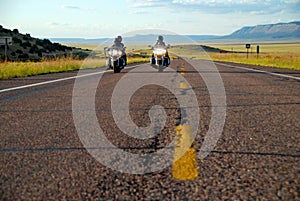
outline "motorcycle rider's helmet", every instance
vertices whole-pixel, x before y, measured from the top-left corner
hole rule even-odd
[[[121,42],[122,42],[122,37],[121,36],[117,36],[118,41]]]

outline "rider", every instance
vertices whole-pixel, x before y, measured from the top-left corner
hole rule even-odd
[[[117,36],[117,38],[115,38],[114,43],[113,47],[114,46],[121,50],[122,51],[122,55],[121,58],[123,58],[126,66],[127,64],[127,58],[125,50],[126,48],[122,42],[122,38],[121,36]]]
[[[156,48],[157,47],[161,47],[165,48],[166,46],[164,42],[162,41],[164,40],[163,36],[159,35],[156,43],[154,46]]]
[[[168,54],[167,47],[164,41],[162,40],[164,40],[163,36],[159,35],[157,39],[157,41],[153,48],[155,49],[156,48],[161,48],[166,49],[166,53],[165,54],[162,58],[163,58],[163,64],[164,66],[168,66],[170,63],[170,58]],[[153,53],[152,56],[151,63],[154,64],[155,62],[155,58]]]

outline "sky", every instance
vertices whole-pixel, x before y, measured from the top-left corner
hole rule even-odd
[[[112,37],[137,30],[152,29],[160,29],[183,35],[227,35],[245,26],[283,22],[300,21],[300,0],[189,0],[83,0],[0,0],[0,25],[6,28],[11,29],[17,28],[22,33],[30,33],[32,36],[40,38],[97,38]]]

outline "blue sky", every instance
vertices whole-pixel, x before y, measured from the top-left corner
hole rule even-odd
[[[190,0],[88,0],[82,1],[76,0],[0,0],[0,24],[5,27],[11,29],[16,28],[23,33],[29,33],[33,36],[42,38],[65,37],[95,38],[106,37],[113,37],[120,34],[137,30],[146,29],[161,29],[170,31],[179,34],[224,35],[228,34],[244,26],[282,22],[300,21],[300,0]]]

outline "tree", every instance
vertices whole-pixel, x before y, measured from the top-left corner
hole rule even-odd
[[[23,51],[19,49],[18,50],[17,48],[16,53],[21,54],[23,53]]]
[[[18,56],[18,58],[22,60],[26,60],[25,61],[29,59],[29,55],[26,53],[24,53]]]
[[[40,49],[36,46],[38,45],[34,45],[30,47],[29,52],[29,53],[33,53],[31,54],[38,52],[39,50]]]
[[[12,39],[14,44],[15,43],[22,44],[22,40],[18,38],[14,37]]]
[[[13,33],[15,34],[19,34],[19,33],[18,29],[13,29]]]
[[[27,49],[28,46],[30,48],[32,46],[30,42],[28,41],[25,42],[20,45],[20,46],[24,48],[25,49]]]

